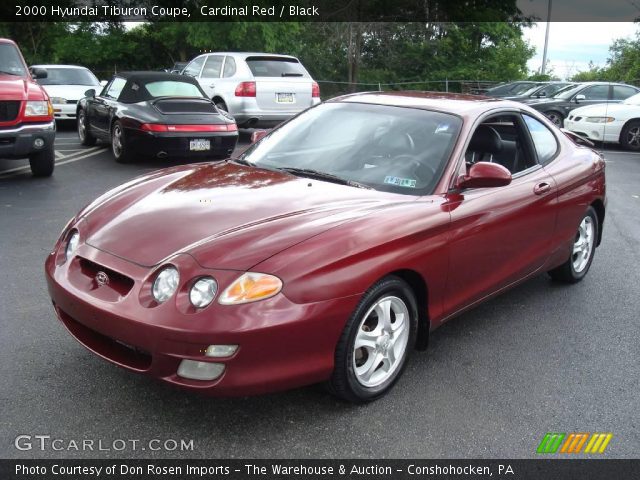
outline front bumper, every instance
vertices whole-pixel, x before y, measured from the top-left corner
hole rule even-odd
[[[138,154],[147,156],[190,157],[210,157],[227,158],[234,152],[238,139],[238,132],[194,132],[182,133],[169,132],[165,133],[151,132],[144,132],[140,130],[127,128],[125,132],[125,137],[128,147]],[[190,151],[190,142],[197,139],[210,140],[210,150],[200,151]]]
[[[56,130],[55,121],[45,123],[23,124],[15,127],[5,128],[0,128],[0,158],[6,158],[15,159],[28,157],[30,154],[45,150],[49,148],[53,148]],[[38,138],[42,139],[45,143],[39,148],[34,147],[34,141]]]
[[[53,104],[54,111],[54,115],[55,119],[60,120],[72,120],[76,119],[77,105],[77,101],[73,102],[64,104]]]
[[[282,293],[264,301],[232,306],[219,305],[216,301],[197,313],[188,303],[188,289],[194,277],[211,274],[218,282],[220,291],[239,276],[241,272],[203,269],[189,255],[180,254],[170,260],[180,271],[181,285],[177,293],[165,303],[153,306],[149,304],[150,286],[156,270],[138,266],[82,243],[72,260],[61,263],[59,248],[48,256],[45,266],[48,289],[58,316],[69,332],[86,348],[107,360],[129,370],[147,374],[173,385],[214,395],[250,395],[291,388],[326,381],[333,369],[335,347],[346,321],[359,300],[358,296],[307,304],[294,304]],[[223,363],[226,369],[220,378],[210,381],[189,380],[176,375],[182,359]],[[232,357],[212,358],[203,356],[208,345],[239,345]],[[107,272],[114,280],[113,285],[97,286],[87,263]],[[122,278],[131,279],[130,288],[126,293],[122,286]]]
[[[624,124],[622,121],[616,121],[604,124],[588,122],[583,120],[577,121],[568,118],[564,120],[564,128],[594,141],[601,142],[605,142],[618,143],[620,138],[621,130]]]

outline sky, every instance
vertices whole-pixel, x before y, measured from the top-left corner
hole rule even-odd
[[[640,31],[640,26],[630,22],[551,22],[547,55],[548,60],[554,74],[564,80],[581,71],[588,70],[588,65],[591,60],[597,66],[604,66],[608,57],[608,49],[615,39],[622,38],[634,39],[636,31]],[[532,27],[524,30],[524,37],[530,45],[536,47],[536,54],[528,63],[528,68],[532,71],[536,71],[541,67],[543,54],[546,22],[539,22]]]

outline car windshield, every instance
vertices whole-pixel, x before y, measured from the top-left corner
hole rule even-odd
[[[570,98],[584,87],[584,85],[571,85],[558,91],[552,98],[558,99],[565,100],[571,99]]]
[[[629,105],[640,106],[640,93],[638,93],[626,99],[623,103]]]
[[[382,191],[412,195],[426,195],[431,193],[441,175],[453,148],[462,123],[459,117],[449,114],[419,109],[348,102],[334,103],[328,102],[308,110],[275,130],[251,147],[239,158],[243,161],[270,169],[289,169],[303,175],[312,171],[332,176],[343,181],[366,186]]]
[[[154,82],[145,83],[145,88],[153,98],[162,97],[170,97],[174,96],[183,97],[203,97],[202,93],[198,87],[192,83],[176,81],[158,81]]]
[[[536,94],[541,95],[543,92],[545,97],[550,97],[565,89],[569,89],[575,87],[574,83],[569,85],[561,83],[559,84],[550,84],[545,86],[539,90]]]
[[[537,85],[528,83],[524,83],[522,84],[516,84],[514,88],[511,89],[510,93],[514,95],[521,95],[525,93],[525,92],[533,87],[537,87]]]
[[[24,77],[26,76],[26,71],[23,62],[17,49],[13,44],[7,43],[0,43],[0,72],[2,73]]]
[[[99,85],[99,81],[89,70],[82,68],[66,68],[44,67],[47,72],[47,78],[38,79],[38,82],[42,85],[72,85],[95,86]]]

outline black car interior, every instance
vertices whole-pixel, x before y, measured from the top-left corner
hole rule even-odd
[[[474,132],[466,151],[465,160],[468,166],[478,162],[488,162],[497,163],[505,167],[514,175],[535,165],[535,161],[530,153],[531,140],[521,118],[515,115],[502,115],[486,119]]]

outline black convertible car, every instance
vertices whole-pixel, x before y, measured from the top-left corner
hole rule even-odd
[[[78,102],[77,116],[79,137],[83,145],[94,145],[97,139],[110,142],[116,161],[124,163],[136,158],[147,156],[205,157],[226,158],[234,151],[238,138],[237,124],[230,115],[217,109],[214,103],[208,98],[195,79],[187,76],[158,72],[126,72],[115,74],[99,95],[92,89],[85,92],[86,97]]]

